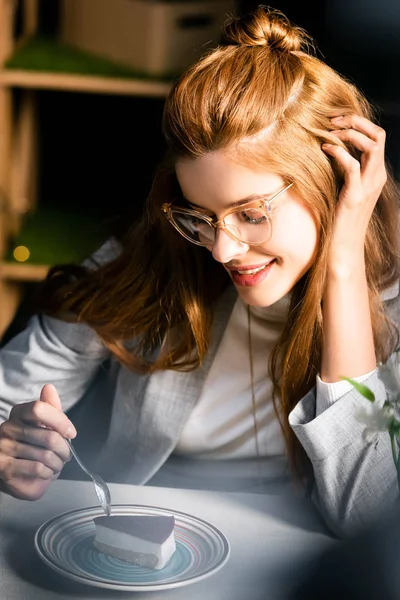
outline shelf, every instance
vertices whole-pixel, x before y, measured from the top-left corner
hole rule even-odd
[[[4,69],[0,71],[0,86],[58,90],[93,93],[159,97],[165,97],[171,86],[171,77],[159,78],[154,78],[108,61],[77,50],[68,46],[60,44],[55,39],[38,37],[30,40],[18,49],[12,57],[7,61]]]
[[[50,267],[47,265],[37,265],[31,264],[15,263],[0,261],[0,279],[18,281],[32,282],[43,280],[46,276]]]
[[[143,80],[137,80],[133,81],[111,78],[80,75],[74,75],[51,73],[36,73],[25,71],[4,70],[0,72],[0,86],[17,87],[38,89],[62,90],[66,91],[137,96],[165,97],[171,87],[167,83],[155,82]]]
[[[27,281],[40,281],[46,276],[50,266],[73,263],[78,264],[88,256],[103,243],[107,236],[104,223],[98,222],[95,217],[74,212],[65,209],[46,207],[41,204],[38,210],[25,216],[20,231],[10,242],[8,250],[0,263],[0,280]]]

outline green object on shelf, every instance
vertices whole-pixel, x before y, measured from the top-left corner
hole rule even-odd
[[[22,45],[8,60],[5,64],[5,68],[9,69],[44,72],[87,75],[129,79],[144,79],[162,81],[169,81],[170,77],[156,77],[145,74],[82,51],[68,45],[62,44],[52,37],[35,36]]]
[[[86,215],[55,209],[40,208],[37,212],[27,215],[20,232],[13,240],[6,257],[7,261],[23,264],[39,264],[50,265],[80,262],[92,253],[107,237],[105,224],[92,217]],[[21,246],[27,248],[30,256],[24,261],[17,261],[14,256],[14,249]]]

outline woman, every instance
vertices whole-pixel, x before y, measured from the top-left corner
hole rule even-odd
[[[76,430],[63,411],[77,404],[110,355],[114,360],[111,369],[113,407],[109,435],[97,465],[103,477],[136,483],[147,483],[172,454],[211,461],[288,456],[297,481],[312,483],[312,495],[331,529],[342,535],[353,531],[397,499],[397,482],[387,435],[381,435],[378,445],[365,445],[355,411],[363,400],[342,377],[353,377],[369,386],[382,403],[386,394],[375,365],[387,359],[397,344],[399,262],[397,256],[397,196],[384,159],[384,131],[372,121],[372,109],[356,88],[310,53],[311,39],[279,12],[260,7],[250,15],[226,22],[222,44],[185,72],[175,84],[166,101],[163,122],[169,153],[156,175],[144,215],[120,244],[110,242],[82,267],[52,269],[43,291],[43,313],[33,318],[27,328],[2,349],[0,390],[3,423],[0,427],[0,474],[5,492],[33,501],[42,495],[70,457],[62,436],[74,438]]]

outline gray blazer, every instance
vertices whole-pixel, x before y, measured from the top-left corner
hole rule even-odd
[[[395,505],[398,498],[398,487],[388,433],[381,433],[378,445],[366,445],[362,439],[363,426],[355,419],[354,410],[364,399],[353,389],[315,419],[316,392],[314,387],[298,404],[289,416],[290,424],[312,463],[315,481],[312,496],[329,528],[340,537],[352,534]],[[100,455],[101,474],[106,478],[137,484],[147,483],[173,452],[185,423],[198,399],[236,299],[235,288],[228,288],[220,299],[216,307],[210,351],[201,367],[191,372],[164,371],[145,376],[134,373],[112,360],[106,379],[110,386],[109,401],[113,403],[108,435]],[[0,421],[6,420],[13,405],[38,399],[42,386],[50,381],[58,389],[64,409],[68,410],[79,402],[99,375],[110,356],[93,330],[83,324],[71,324],[52,318],[37,315],[32,318],[26,328],[0,350]],[[400,319],[399,285],[387,292],[385,302],[388,313],[398,324]],[[378,400],[386,397],[385,387],[375,373],[364,382],[375,392]],[[93,258],[93,262],[102,262],[111,256],[110,247],[106,245]]]

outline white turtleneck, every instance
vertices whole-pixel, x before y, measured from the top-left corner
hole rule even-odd
[[[175,450],[175,454],[211,459],[251,458],[257,456],[252,403],[248,333],[247,307],[238,297],[216,355],[207,377],[200,397],[188,420],[185,425]],[[253,365],[258,439],[260,456],[267,457],[286,454],[282,432],[272,404],[272,383],[268,374],[268,358],[283,329],[290,303],[289,294],[270,306],[263,308],[251,307],[251,333],[253,352]],[[352,387],[346,380],[335,383],[325,383],[317,376],[316,388],[317,392],[316,417],[347,392]],[[361,381],[368,377],[369,373],[354,379]]]

